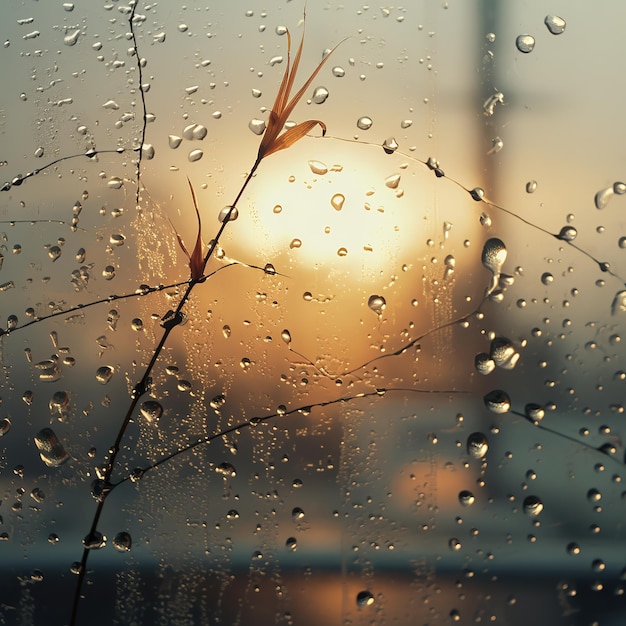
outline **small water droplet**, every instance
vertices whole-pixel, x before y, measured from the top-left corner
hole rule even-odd
[[[526,34],[521,34],[516,39],[516,46],[519,51],[526,54],[531,52],[535,46],[535,40],[533,36]]]
[[[203,156],[203,151],[199,149],[196,149],[189,152],[188,156],[188,160],[191,162],[196,162],[200,160]]]
[[[109,242],[112,246],[116,246],[116,247],[124,245],[126,239],[124,235],[120,234],[112,234],[110,237]]]
[[[542,420],[545,416],[545,409],[540,405],[532,403],[528,403],[525,407],[525,414],[533,423],[537,423]]]
[[[288,329],[284,329],[281,333],[281,339],[288,345],[290,344],[292,339],[290,333]]]
[[[340,66],[335,66],[332,68],[332,72],[333,76],[338,77],[344,77],[345,75],[345,70]]]
[[[115,267],[111,265],[107,265],[102,271],[102,275],[105,280],[112,280],[115,276],[116,275],[116,271]]]
[[[297,249],[301,247],[302,246],[302,242],[299,238],[295,238],[293,239],[292,239],[289,245],[290,249]]]
[[[358,593],[356,597],[356,603],[358,608],[364,608],[373,605],[375,601],[375,599],[371,592],[366,590],[363,590]]]
[[[291,551],[296,551],[297,547],[297,542],[296,538],[292,537],[290,537],[285,541],[285,546]]]
[[[614,315],[622,314],[626,313],[626,289],[621,291],[617,292],[612,303],[611,308],[611,314]]]
[[[337,193],[332,196],[330,202],[333,208],[338,211],[342,210],[345,201],[345,197],[342,193]]]
[[[449,540],[448,544],[449,548],[453,551],[459,551],[462,549],[462,545],[459,539],[454,537]]]
[[[0,422],[0,437],[6,435],[9,431],[11,427],[11,422],[9,418],[3,418]]]
[[[492,340],[490,350],[490,356],[496,366],[509,370],[514,368],[520,357],[520,355],[510,340],[504,337],[497,337]]]
[[[123,187],[124,182],[122,178],[115,176],[113,177],[112,177],[108,180],[107,185],[110,189],[119,189]]]
[[[343,257],[347,256],[348,252],[348,250],[344,247],[340,247],[337,251],[337,255],[341,257]]]
[[[84,547],[89,550],[94,549],[99,549],[103,548],[106,544],[106,538],[98,531],[92,531],[87,535],[83,538],[82,542]]]
[[[321,104],[325,102],[329,95],[329,90],[322,86],[320,86],[315,88],[311,99],[313,103],[317,104]]]
[[[554,35],[558,35],[563,33],[566,27],[566,21],[562,18],[558,16],[554,15],[546,15],[544,22],[550,33]]]
[[[362,130],[369,130],[373,124],[373,120],[369,117],[365,116],[361,117],[357,120],[357,127]]]
[[[498,91],[497,91],[488,98],[483,105],[483,112],[485,116],[493,116],[497,103],[504,104],[504,94]]]

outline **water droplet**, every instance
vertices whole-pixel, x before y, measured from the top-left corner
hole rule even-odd
[[[369,130],[373,124],[373,120],[370,117],[364,116],[357,120],[357,127],[362,130]]]
[[[6,435],[9,431],[11,427],[11,422],[9,418],[3,418],[0,422],[0,437]]]
[[[106,544],[106,538],[98,531],[92,531],[87,535],[83,538],[82,542],[84,547],[89,550],[94,549],[99,549],[103,548]]]
[[[480,187],[476,187],[469,191],[469,193],[473,200],[479,202],[483,200],[485,196],[485,190]]]
[[[328,171],[328,167],[323,163],[319,161],[314,160],[310,160],[308,163],[309,167],[314,174],[321,175],[325,175]]]
[[[393,189],[397,189],[399,185],[401,179],[401,175],[397,174],[393,174],[395,175],[388,176],[385,180],[385,185],[389,188]]]
[[[305,514],[303,509],[299,507],[294,507],[292,510],[292,520],[295,522],[301,521],[304,518]]]
[[[534,193],[537,189],[538,185],[536,180],[532,180],[526,183],[526,192],[530,194]]]
[[[505,244],[499,238],[490,238],[485,244],[482,251],[481,259],[482,263],[492,274],[492,278],[489,286],[487,290],[487,295],[489,295],[497,288],[500,276],[501,269],[507,257],[507,252]]]
[[[69,455],[65,450],[63,446],[51,428],[44,428],[35,435],[34,440],[36,446],[40,454],[41,460],[49,467],[58,467],[63,464],[69,459]]]
[[[467,507],[471,506],[475,501],[475,497],[472,492],[466,490],[462,490],[458,495],[459,502],[462,506]]]
[[[496,366],[509,370],[514,368],[520,358],[520,354],[519,354],[510,340],[503,337],[497,337],[492,340],[490,350],[490,356],[493,360]]]
[[[196,162],[200,160],[203,156],[203,151],[199,149],[196,149],[189,152],[188,156],[188,160],[191,162]]]
[[[546,15],[544,22],[546,26],[551,34],[558,35],[563,33],[566,27],[566,21],[560,17],[555,15]]]
[[[371,295],[368,300],[368,307],[379,316],[381,315],[384,310],[386,306],[386,301],[383,296],[375,295]]]
[[[269,65],[272,67],[283,62],[283,57],[279,55],[278,56],[272,57],[269,62]]]
[[[345,75],[345,71],[342,67],[338,66],[333,66],[332,71],[333,76],[338,77],[344,77]]]
[[[227,206],[220,211],[218,216],[218,220],[222,223],[226,221],[231,221],[229,222],[235,221],[238,217],[239,213],[237,207]]]
[[[34,156],[37,158],[42,158],[44,155],[44,148],[40,146],[34,152]]]
[[[498,91],[497,91],[489,97],[483,104],[483,111],[485,116],[491,116],[495,113],[495,108],[498,103],[503,104],[504,102],[504,94]]]
[[[150,160],[154,158],[155,154],[155,150],[153,145],[148,143],[144,143],[141,148],[142,157],[147,160]]]
[[[289,245],[290,249],[297,249],[301,247],[302,245],[302,241],[298,238],[293,238]]]
[[[109,243],[113,246],[121,246],[124,244],[125,240],[125,236],[121,234],[113,234],[110,236]]]
[[[460,551],[462,547],[462,545],[459,539],[454,537],[449,540],[448,544],[449,548],[453,551]]]
[[[256,118],[254,118],[249,121],[248,127],[254,134],[259,136],[263,134],[266,128],[266,124],[264,120]]]
[[[516,39],[516,46],[519,51],[526,54],[531,52],[534,48],[535,44],[535,40],[533,36],[526,34],[521,34]]]
[[[611,308],[611,314],[613,315],[622,314],[626,313],[626,289],[621,291],[617,292],[612,303]]]
[[[528,403],[525,407],[525,414],[533,423],[537,423],[542,420],[545,416],[545,409],[540,405],[532,403]]]
[[[488,441],[486,436],[481,432],[474,432],[468,436],[466,447],[468,454],[472,457],[478,459],[484,458],[488,450]]]
[[[511,402],[507,393],[501,390],[493,390],[485,395],[483,399],[486,407],[494,413],[499,414],[507,413],[511,408]]]
[[[124,531],[120,531],[122,532],[117,533],[112,542],[115,549],[121,552],[127,552],[131,550],[132,544],[132,539],[129,533]]]
[[[168,135],[168,144],[171,149],[175,149],[179,147],[183,140],[183,138],[175,135]]]
[[[329,91],[323,86],[320,86],[315,88],[311,99],[313,103],[317,104],[321,104],[325,102],[329,95]]]
[[[281,333],[281,339],[288,345],[290,344],[292,339],[290,333],[288,329],[284,329]]]
[[[338,211],[342,210],[345,201],[345,197],[342,193],[338,193],[333,195],[330,201],[331,204],[334,209]]]
[[[50,259],[54,262],[55,261],[60,257],[62,252],[60,247],[55,245],[54,246],[50,246],[48,250],[48,255]]]
[[[102,275],[105,280],[111,280],[115,277],[116,271],[115,267],[111,265],[107,265],[102,271]]]
[[[375,601],[375,599],[371,592],[366,590],[363,590],[358,593],[356,597],[356,603],[358,608],[364,608],[373,605]]]
[[[227,462],[223,462],[217,465],[215,469],[216,473],[220,474],[225,478],[235,478],[237,473],[235,467],[231,464]]]
[[[221,409],[224,405],[226,403],[226,399],[225,395],[221,394],[215,395],[212,399],[209,404],[212,409],[217,410]]]
[[[297,547],[297,543],[296,538],[292,537],[290,537],[285,541],[285,546],[291,551],[296,551]]]
[[[543,502],[536,496],[532,495],[525,498],[523,502],[523,509],[526,514],[530,516],[537,516],[543,511],[544,507]]]
[[[475,356],[474,363],[476,371],[482,375],[487,375],[491,373],[495,370],[496,365],[493,359],[486,353],[480,353]]]
[[[340,247],[337,251],[337,255],[341,257],[343,257],[347,256],[348,252],[348,250],[344,247]]]
[[[115,176],[113,176],[108,180],[107,185],[110,189],[119,189],[123,187],[124,182],[122,178]]]
[[[112,366],[102,366],[97,369],[96,375],[96,379],[99,383],[104,385],[108,383],[112,377],[115,371]]]
[[[595,194],[594,201],[595,205],[598,210],[604,209],[615,194],[613,186],[600,190]]]
[[[621,249],[626,249],[626,236],[622,236],[624,237],[620,237],[618,241],[618,247]]]
[[[140,412],[143,418],[149,423],[154,423],[161,417],[163,413],[163,409],[162,405],[158,402],[154,400],[147,400],[142,403],[140,407]]]
[[[397,151],[398,147],[399,147],[397,142],[394,137],[388,137],[382,144],[383,149],[386,154],[392,154]]]
[[[570,226],[563,226],[556,238],[565,241],[573,241],[577,236],[577,228]]]

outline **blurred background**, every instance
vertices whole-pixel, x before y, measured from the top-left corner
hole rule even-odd
[[[262,131],[287,65],[287,28],[294,50],[305,33],[296,90],[337,43],[341,42],[291,115],[293,123],[319,118],[328,129],[262,161],[206,270],[213,274],[192,293],[185,324],[174,330],[153,371],[153,384],[124,437],[114,481],[125,481],[110,495],[98,526],[108,544],[90,555],[78,624],[466,624],[609,625],[622,623],[624,612],[624,351],[623,346],[625,225],[621,85],[625,6],[536,0],[521,2],[416,0],[405,6],[319,1],[302,3],[138,3],[130,29],[131,4],[13,1],[3,8],[0,174],[0,326],[12,331],[0,338],[2,359],[0,495],[1,624],[68,624],[77,577],[71,572],[96,509],[89,489],[130,405],[130,391],[141,377],[162,334],[161,319],[180,299],[190,272],[176,235],[192,250],[198,228],[187,178],[197,194],[205,243],[216,235],[220,210],[232,203],[254,163]],[[217,437],[150,469],[154,463],[213,435]],[[501,266],[482,262],[495,244]],[[126,479],[136,467],[149,469],[137,483]]]

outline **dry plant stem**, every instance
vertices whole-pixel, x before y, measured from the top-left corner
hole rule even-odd
[[[151,373],[164,347],[171,332],[182,320],[182,312],[195,286],[206,281],[206,276],[199,278],[191,279],[187,288],[170,319],[171,323],[164,323],[164,331],[160,340],[154,351],[141,379],[133,389],[130,404],[108,458],[102,482],[106,489],[97,505],[88,536],[93,535],[96,531],[111,485],[111,477],[124,435],[141,397],[149,391]],[[255,162],[238,193],[227,214],[203,259],[205,267],[214,252],[235,208],[261,162],[261,156]],[[84,547],[79,569],[70,625],[75,626],[83,586],[90,549]]]

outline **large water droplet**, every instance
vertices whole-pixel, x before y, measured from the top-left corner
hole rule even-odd
[[[382,147],[386,154],[392,154],[397,151],[398,147],[399,147],[397,142],[394,137],[389,137],[383,142]]]
[[[471,506],[475,501],[475,497],[472,492],[467,490],[463,490],[458,494],[458,498],[461,505],[465,507]]]
[[[543,502],[536,496],[532,495],[525,498],[523,502],[523,509],[526,514],[530,516],[537,516],[543,511],[544,507]]]
[[[264,120],[256,118],[250,120],[248,125],[249,129],[256,135],[262,135],[266,128],[266,124]]]
[[[511,408],[511,402],[507,393],[501,390],[494,390],[484,395],[484,403],[487,408],[494,413],[499,414],[507,413]]]
[[[65,450],[63,446],[51,428],[44,428],[37,433],[34,438],[35,445],[39,451],[41,460],[49,467],[58,467],[63,464],[69,459],[69,455]]]
[[[96,375],[96,379],[99,383],[104,385],[108,383],[112,377],[115,371],[113,367],[108,365],[106,366],[102,366],[97,369]]]
[[[563,226],[557,236],[557,238],[561,240],[570,242],[574,240],[577,236],[577,228],[570,226]]]
[[[526,54],[531,52],[535,46],[535,40],[533,36],[526,34],[521,34],[516,39],[516,46],[519,51]]]
[[[375,601],[373,594],[370,591],[364,590],[358,593],[356,597],[356,603],[359,608],[367,607],[373,605]]]
[[[342,210],[345,200],[345,196],[342,194],[338,193],[333,195],[330,201],[330,202],[334,209],[338,211]]]
[[[503,337],[497,337],[492,340],[490,350],[490,356],[493,360],[496,366],[509,370],[514,368],[520,358],[520,354],[519,354],[510,340]]]
[[[611,306],[611,314],[614,315],[622,314],[626,313],[626,290],[623,290],[616,293]]]
[[[495,370],[496,365],[493,359],[486,353],[480,353],[475,356],[474,364],[476,371],[482,375],[487,375],[491,373]]]
[[[560,17],[555,15],[546,15],[544,22],[550,33],[557,35],[562,34],[566,27],[566,21]]]
[[[168,144],[171,149],[175,149],[179,147],[182,142],[183,138],[175,135],[168,135]]]
[[[612,186],[604,189],[600,190],[595,194],[594,201],[595,205],[598,210],[604,209],[615,194],[614,187]]]
[[[329,95],[329,91],[323,86],[318,86],[320,87],[315,88],[311,99],[313,103],[317,104],[321,104],[325,102]]]
[[[384,310],[386,306],[386,301],[383,296],[375,295],[371,295],[368,300],[368,307],[379,316],[381,315]]]
[[[112,542],[115,549],[121,552],[127,552],[131,550],[132,544],[132,539],[129,533],[124,531],[120,531],[122,532],[117,533]]]
[[[357,120],[357,127],[362,130],[369,130],[373,124],[373,120],[369,117],[365,116],[361,117]]]
[[[238,217],[239,213],[237,208],[232,206],[225,206],[220,212],[218,216],[218,220],[222,223],[226,221],[235,221]]]
[[[311,160],[307,162],[313,174],[321,175],[325,175],[328,171],[328,167],[322,162],[315,160]]]
[[[505,244],[499,238],[490,238],[484,245],[481,257],[482,265],[492,272],[492,277],[486,295],[490,295],[498,286],[501,269],[507,257],[507,252]]]
[[[484,458],[488,450],[488,441],[486,436],[481,432],[475,432],[470,434],[467,440],[466,446],[468,454],[472,457],[478,459]]]
[[[141,404],[140,408],[140,412],[142,416],[148,423],[152,423],[156,421],[161,417],[163,413],[163,409],[162,405],[158,402],[154,400],[146,400]]]

